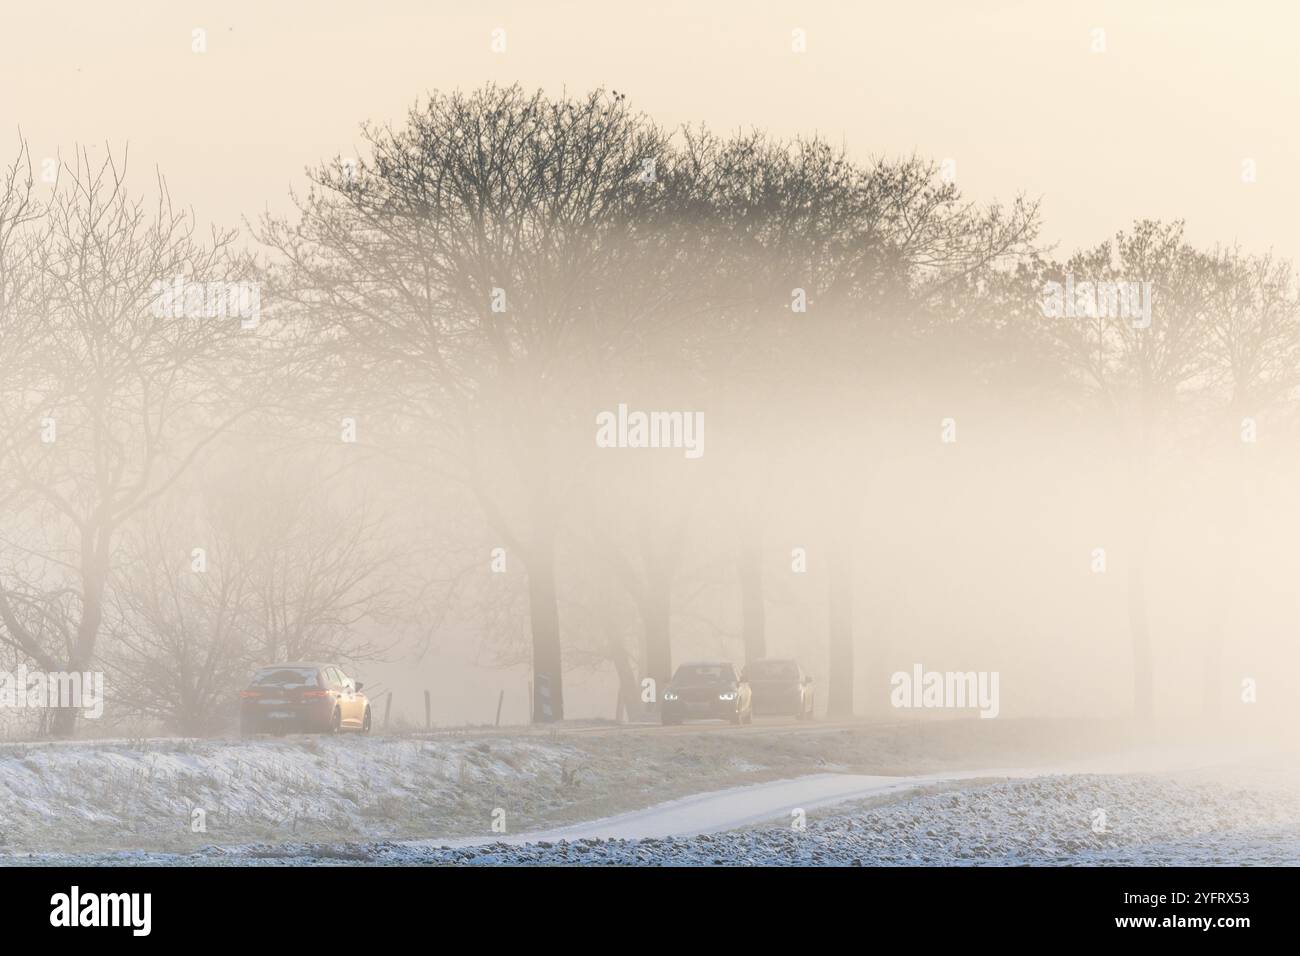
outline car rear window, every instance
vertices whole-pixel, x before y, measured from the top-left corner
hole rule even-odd
[[[797,680],[799,675],[797,663],[791,661],[759,661],[752,664],[748,669],[749,677],[753,680]]]
[[[253,679],[253,684],[260,686],[295,687],[318,687],[317,672],[315,668],[265,668],[256,673]]]
[[[734,671],[730,666],[716,665],[684,665],[678,668],[673,678],[673,682],[679,684],[689,684],[712,683],[734,680]]]

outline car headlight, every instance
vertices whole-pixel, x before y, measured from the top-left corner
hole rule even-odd
[[[675,701],[678,699],[678,695],[674,692],[670,691],[665,691],[662,698],[666,701]]]
[[[727,691],[719,694],[719,699],[723,701],[734,701],[737,697],[737,692],[733,691]]]

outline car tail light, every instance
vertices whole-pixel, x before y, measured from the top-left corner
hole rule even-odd
[[[253,698],[257,698],[261,696],[260,691],[248,690],[242,691],[240,697],[246,699]]]
[[[328,690],[306,690],[301,693],[304,698],[322,698],[327,697],[329,693]]]

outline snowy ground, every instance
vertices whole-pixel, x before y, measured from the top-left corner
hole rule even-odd
[[[492,834],[493,811],[504,809],[511,834],[593,820],[706,791],[826,772],[904,775],[1048,761],[1044,741],[1070,740],[1073,752],[1101,752],[1112,743],[1093,726],[1053,725],[974,720],[906,726],[757,723],[747,727],[701,724],[667,728],[576,727],[554,732],[447,732],[416,737],[298,736],[247,740],[142,740],[0,743],[0,854],[73,851],[150,850],[173,852],[260,842],[455,839]],[[193,832],[194,811],[202,811],[204,831]]]
[[[1294,792],[1248,789],[1188,779],[1185,775],[1056,775],[950,788],[807,813],[804,830],[784,822],[712,834],[631,840],[583,838],[571,841],[443,847],[415,843],[283,844],[227,849],[213,847],[188,855],[134,853],[44,857],[12,862],[108,865],[333,865],[361,863],[387,865],[1028,865],[1175,865],[1300,865],[1300,800]],[[1107,811],[1100,825],[1097,810]]]
[[[1300,780],[1294,757],[1160,746],[1107,748],[1104,736],[1065,727],[969,721],[927,726],[709,728],[580,733],[446,734],[422,738],[295,738],[240,741],[130,741],[0,746],[0,864],[456,864],[737,864],[1300,863]],[[494,834],[491,823],[503,811],[509,836]],[[191,832],[194,810],[204,810],[205,832]],[[794,809],[802,809],[807,827],[794,828]],[[1058,759],[1067,740],[1070,759]]]

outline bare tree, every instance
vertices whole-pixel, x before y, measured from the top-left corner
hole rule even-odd
[[[636,225],[656,195],[652,174],[667,146],[663,133],[625,107],[620,96],[599,92],[581,99],[550,99],[513,88],[489,87],[470,95],[434,95],[410,113],[405,128],[366,130],[371,155],[355,166],[340,163],[319,172],[297,223],[267,222],[262,237],[284,259],[284,289],[305,308],[304,320],[338,345],[338,362],[355,373],[380,373],[386,395],[400,394],[404,409],[424,423],[437,468],[471,487],[495,535],[527,567],[536,694],[534,718],[542,721],[563,717],[562,661],[555,574],[555,544],[568,499],[565,446],[576,411],[569,389],[584,367],[601,359],[603,343],[633,332],[624,313],[612,325],[600,305],[625,295],[625,278],[636,269]]]
[[[9,351],[10,389],[0,410],[0,467],[13,481],[31,520],[21,540],[8,542],[29,558],[0,572],[0,639],[46,669],[88,670],[94,658],[119,530],[179,480],[212,440],[236,422],[247,406],[226,384],[232,369],[249,369],[240,319],[212,314],[206,293],[238,278],[240,263],[231,253],[231,234],[215,232],[201,243],[190,215],[175,208],[161,179],[153,206],[127,193],[123,165],[110,156],[95,163],[84,150],[62,172],[27,248],[33,273],[18,307],[30,324],[20,349]],[[200,294],[167,308],[159,298],[178,281]],[[76,709],[60,709],[53,730],[62,736],[74,732]],[[48,626],[53,619],[72,623],[70,628]]]
[[[34,262],[35,246],[31,236],[32,224],[39,221],[43,211],[33,195],[33,180],[28,149],[25,142],[20,142],[16,156],[0,177],[0,402],[6,405],[18,399],[25,386],[19,377],[36,331],[29,289],[36,275]],[[15,497],[18,486],[11,472],[0,467],[0,515]],[[9,449],[20,439],[18,434],[0,431],[0,464]]]
[[[400,557],[395,538],[364,503],[338,500],[345,488],[328,489],[312,478],[320,463],[301,460],[209,473],[186,489],[186,499],[205,503],[189,520],[178,502],[161,503],[127,535],[121,567],[115,582],[111,648],[105,656],[113,678],[114,701],[129,713],[159,719],[187,734],[210,732],[228,721],[235,695],[253,667],[286,660],[368,660],[382,652],[390,642],[373,640],[366,632],[398,624],[394,568]],[[246,447],[233,457],[246,461],[252,449]]]
[[[1043,278],[1055,284],[1052,298],[1045,297],[1043,326],[1056,344],[1058,356],[1095,404],[1126,465],[1129,541],[1127,590],[1129,624],[1134,664],[1134,709],[1140,721],[1152,718],[1154,669],[1149,632],[1146,581],[1159,470],[1163,457],[1187,439],[1200,404],[1214,381],[1211,336],[1208,259],[1184,241],[1182,223],[1165,224],[1143,219],[1111,241],[1074,255],[1065,264],[1051,267]]]
[[[126,536],[122,566],[117,572],[112,593],[111,646],[104,656],[115,707],[128,715],[157,720],[182,734],[198,736],[218,729],[233,711],[234,695],[245,677],[255,639],[256,616],[252,598],[254,565],[231,528],[204,527],[186,519],[179,509],[157,506]],[[206,543],[198,552],[193,545],[197,540]]]
[[[1207,385],[1208,455],[1221,464],[1222,483],[1213,490],[1219,500],[1207,507],[1222,567],[1217,591],[1208,617],[1202,697],[1205,716],[1217,717],[1221,695],[1221,678],[1227,614],[1239,576],[1242,529],[1247,519],[1253,475],[1253,432],[1261,426],[1257,418],[1293,399],[1300,382],[1300,285],[1291,263],[1269,254],[1249,256],[1236,247],[1220,248],[1206,257],[1207,280],[1203,291],[1208,325],[1206,346],[1212,379]]]
[[[758,555],[774,477],[791,464],[784,449],[800,446],[806,462],[817,462],[811,493],[821,502],[829,629],[829,713],[843,716],[853,713],[855,573],[852,542],[860,539],[869,469],[891,436],[882,424],[898,421],[910,381],[926,366],[934,341],[952,329],[943,308],[957,289],[967,289],[1002,261],[1027,253],[1036,231],[1037,207],[1018,199],[1010,208],[967,203],[933,165],[915,158],[859,164],[821,140],[778,143],[756,134],[723,141],[701,134],[691,141],[697,167],[709,171],[708,213],[725,245],[719,289],[712,382],[732,417],[731,499],[735,508],[746,654],[764,653],[762,580]]]

